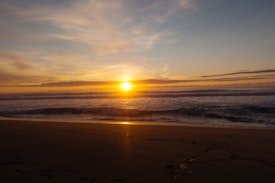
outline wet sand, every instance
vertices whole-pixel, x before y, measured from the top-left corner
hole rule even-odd
[[[117,183],[124,182],[205,182],[275,182],[275,130],[253,129],[240,129],[200,127],[168,126],[112,124],[59,123],[50,122],[7,120],[0,120],[0,182],[47,182],[52,183],[69,182],[113,182]]]

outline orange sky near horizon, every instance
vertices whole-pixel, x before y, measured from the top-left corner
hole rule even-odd
[[[186,82],[188,83],[183,82],[167,83],[145,83],[134,81],[133,82],[129,81],[131,88],[126,90],[122,89],[123,82],[115,82],[107,84],[103,84],[91,85],[87,84],[80,86],[75,85],[69,86],[70,85],[64,86],[66,85],[56,86],[38,86],[40,85],[34,86],[9,86],[1,87],[0,94],[15,93],[42,93],[46,92],[55,93],[78,92],[112,92],[128,94],[133,94],[136,92],[150,90],[154,91],[155,90],[181,90],[193,88],[205,89],[210,88],[232,88],[239,87],[237,88],[244,87],[275,87],[275,80],[267,80],[259,82],[246,80],[240,81],[236,81],[228,81],[227,82],[221,81],[216,81],[206,82],[202,81],[194,82]]]

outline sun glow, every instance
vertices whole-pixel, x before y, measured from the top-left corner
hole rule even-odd
[[[132,85],[128,82],[123,82],[121,85],[121,89],[124,91],[130,91],[132,87]]]

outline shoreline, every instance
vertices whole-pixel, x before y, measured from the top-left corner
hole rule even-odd
[[[62,123],[69,123],[98,124],[121,125],[131,125],[152,126],[171,126],[184,127],[205,128],[212,128],[233,129],[252,129],[275,130],[275,125],[260,124],[246,123],[237,122],[227,123],[223,125],[217,124],[201,124],[187,123],[165,122],[161,122],[139,121],[123,121],[101,120],[93,120],[71,119],[57,119],[35,118],[30,118],[12,117],[8,117],[0,116],[0,121],[31,121],[35,122]]]

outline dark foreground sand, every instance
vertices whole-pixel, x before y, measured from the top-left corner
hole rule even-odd
[[[12,121],[0,120],[0,183],[21,182],[77,183],[94,182],[150,182],[154,183],[159,182],[249,182],[275,182],[275,130],[239,129],[206,128],[196,127],[124,125],[67,123],[19,121]]]

